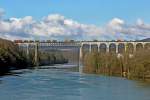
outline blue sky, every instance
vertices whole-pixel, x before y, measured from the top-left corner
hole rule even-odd
[[[104,40],[120,39],[132,40],[145,38],[150,37],[150,12],[149,14],[150,6],[150,0],[0,0],[0,37],[4,38],[13,39],[34,39],[37,37],[44,39],[59,39],[63,40],[67,38],[81,40],[86,39],[91,40],[95,39]],[[4,11],[3,13],[2,8]]]
[[[57,13],[62,15],[68,18],[78,21],[82,23],[89,24],[103,25],[104,24],[108,21],[115,17],[123,19],[129,23],[136,21],[136,19],[140,18],[148,22],[150,22],[150,12],[149,14],[150,6],[150,0],[0,0],[0,7],[6,10],[6,17],[23,17],[28,15],[32,16],[37,19],[41,19],[40,18],[49,14],[52,14]]]

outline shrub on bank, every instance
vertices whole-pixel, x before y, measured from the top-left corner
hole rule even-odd
[[[122,54],[122,55],[111,53],[102,53],[94,52],[86,54],[84,58],[84,72],[89,73],[103,74],[108,75],[113,75],[122,76],[130,78],[139,78],[141,79],[150,78],[149,75],[150,77],[150,50],[140,50],[132,54],[131,54],[127,52]]]

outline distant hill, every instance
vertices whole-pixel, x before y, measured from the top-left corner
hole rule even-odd
[[[146,42],[150,42],[150,38],[146,38],[146,39],[139,40],[139,41]]]

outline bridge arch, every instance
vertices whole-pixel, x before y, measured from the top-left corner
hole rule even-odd
[[[99,47],[100,52],[102,53],[106,53],[107,51],[107,44],[105,43],[101,43]]]
[[[124,43],[120,43],[116,46],[118,46],[117,49],[118,49],[118,53],[124,53],[125,51],[126,46],[125,48],[126,45]]]
[[[91,44],[84,44],[83,43],[82,48],[86,48],[89,49],[90,45]]]
[[[112,53],[116,53],[116,49],[117,45],[115,43],[111,43],[109,46],[109,52]]]
[[[136,51],[142,50],[144,48],[144,44],[140,43],[137,43],[136,46]]]
[[[127,45],[127,49],[126,49],[128,53],[133,54],[134,50],[135,50],[134,45],[133,43],[127,43],[126,47]]]
[[[90,50],[90,44],[82,44],[81,48],[83,49],[81,49],[82,55],[83,59],[87,53],[88,54],[90,52],[89,48]]]
[[[98,45],[96,44],[92,44],[91,47],[91,52],[98,52]]]
[[[144,49],[150,50],[150,43],[145,43],[144,45]]]

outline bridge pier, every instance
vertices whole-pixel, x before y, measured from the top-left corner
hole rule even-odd
[[[143,50],[145,47],[145,43],[143,41],[142,46],[143,44]]]
[[[34,64],[37,66],[39,66],[38,57],[38,43],[35,43],[35,51]]]
[[[83,67],[82,63],[83,59],[83,49],[82,51],[83,46],[81,45],[79,52],[79,72],[82,73],[83,71]]]
[[[89,47],[90,45],[89,50],[90,54],[92,51],[92,45],[90,43]]]
[[[119,44],[116,44],[116,54],[120,53],[119,52]]]
[[[124,44],[125,48],[125,52],[127,52],[127,43]]]
[[[98,52],[100,52],[100,44],[96,44],[98,45]]]
[[[109,53],[109,44],[107,42],[106,47],[106,52]]]
[[[26,56],[28,60],[29,57],[29,44],[26,44]]]
[[[133,48],[134,46],[133,50],[134,48],[133,52],[136,52],[136,48],[137,50],[136,45],[138,44],[134,43],[133,44]]]

